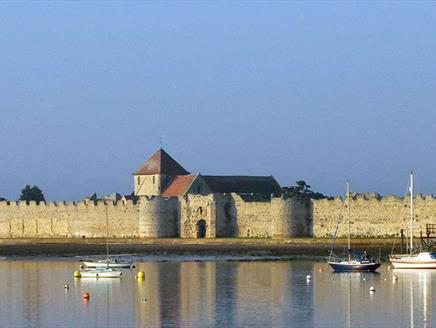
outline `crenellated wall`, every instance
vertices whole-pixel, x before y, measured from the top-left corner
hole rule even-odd
[[[109,201],[66,203],[62,201],[57,203],[53,202],[46,203],[42,202],[38,204],[35,202],[6,202],[0,202],[0,238],[67,238],[71,237],[80,238],[105,238],[107,233],[106,227],[108,226],[110,237],[125,238],[131,238],[138,237],[138,207],[131,201],[113,203]],[[105,224],[108,220],[109,225]]]
[[[410,199],[397,197],[392,195],[381,197],[375,194],[366,195],[360,194],[351,198],[350,205],[350,231],[352,236],[357,237],[386,237],[398,235],[401,229],[406,229],[409,222],[409,207]],[[312,201],[313,211],[313,235],[316,237],[331,237],[335,230],[339,218],[341,215],[341,222],[339,225],[338,236],[345,237],[347,233],[347,222],[346,218],[347,208],[343,206],[341,197],[333,200],[320,200]],[[425,225],[428,223],[436,224],[436,200],[432,195],[424,196],[418,194],[414,200],[414,218],[413,227],[415,236],[419,236],[420,230],[425,231]]]
[[[341,217],[337,236],[345,237],[347,232],[346,211],[341,198],[306,201],[278,197],[270,200],[254,195],[241,195],[229,194],[188,195],[184,197],[165,198],[161,196],[141,196],[138,202],[126,201],[114,201],[52,202],[44,203],[28,202],[12,202],[0,201],[0,238],[106,238],[106,226],[111,238],[156,238],[169,237],[198,238],[199,224],[203,224],[206,238],[234,237],[253,238],[284,238],[308,236],[331,238]],[[392,196],[381,197],[376,194],[358,194],[351,197],[351,211],[350,228],[352,237],[390,237],[398,234],[402,228],[406,229],[409,216],[409,199]],[[417,195],[414,202],[414,233],[417,237],[427,223],[436,224],[436,199],[431,195],[425,196]]]

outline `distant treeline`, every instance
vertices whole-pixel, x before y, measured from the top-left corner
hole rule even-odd
[[[296,182],[296,185],[287,187],[282,187],[282,195],[288,198],[296,197],[309,200],[310,199],[333,199],[333,197],[327,196],[319,192],[316,192],[311,190],[311,186],[306,183],[305,181],[301,180],[300,180]]]

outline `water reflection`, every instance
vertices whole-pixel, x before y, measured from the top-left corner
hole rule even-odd
[[[71,274],[77,267],[77,262],[57,261],[2,261],[0,265],[0,286],[2,293],[0,300],[0,326],[56,326],[105,327],[138,326],[156,327],[163,326],[182,327],[203,326],[213,327],[232,326],[292,326],[353,327],[371,326],[378,327],[430,327],[435,306],[432,301],[432,282],[436,282],[436,272],[421,270],[413,271],[380,269],[380,274],[354,273],[333,274],[323,263],[282,261],[272,262],[145,262],[137,264],[137,269],[146,272],[145,280],[135,280],[133,271],[125,271],[121,279],[74,279]],[[91,296],[89,302],[82,302],[83,292],[89,292]],[[308,273],[314,278],[307,283],[305,277]],[[375,293],[369,293],[369,286],[375,286]],[[70,286],[69,291],[62,288],[67,282]],[[395,274],[399,280],[392,279]]]

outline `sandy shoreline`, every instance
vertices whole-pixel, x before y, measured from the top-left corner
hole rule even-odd
[[[166,255],[198,255],[202,256],[217,255],[258,256],[323,256],[327,255],[331,245],[331,239],[296,238],[279,240],[263,239],[242,239],[236,238],[214,239],[113,239],[109,240],[111,254]],[[80,256],[106,254],[106,239],[0,239],[0,256]],[[364,249],[374,256],[378,255],[380,249],[383,256],[391,252],[393,239],[360,239],[353,241],[354,248]],[[341,239],[336,242],[336,253],[340,253],[346,248],[346,240]],[[395,244],[397,248],[401,245],[398,239]]]

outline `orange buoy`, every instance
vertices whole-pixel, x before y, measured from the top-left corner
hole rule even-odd
[[[86,293],[83,294],[83,299],[89,299],[90,298],[90,294],[86,292]]]

